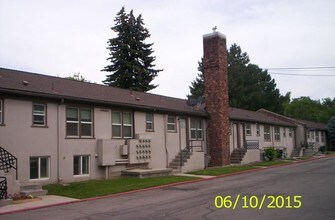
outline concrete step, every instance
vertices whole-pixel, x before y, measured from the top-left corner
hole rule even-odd
[[[42,196],[47,195],[48,191],[47,190],[43,190],[41,185],[39,184],[25,184],[20,186],[20,193],[22,194],[36,196]]]
[[[169,168],[163,168],[161,169],[137,169],[125,170],[121,172],[122,174],[122,176],[131,176],[141,178],[147,177],[164,176],[171,175],[173,169]]]
[[[47,195],[48,191],[46,190],[41,189],[39,190],[28,190],[20,191],[21,194],[27,195],[31,195],[35,197],[42,196],[43,196]]]

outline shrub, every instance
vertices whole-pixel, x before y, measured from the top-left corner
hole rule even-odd
[[[272,146],[264,149],[265,157],[270,161],[271,161],[275,158],[277,153],[276,149]]]
[[[281,159],[283,155],[283,150],[279,149],[277,149],[276,152],[276,158]]]
[[[326,146],[321,146],[319,149],[320,152],[325,153],[326,151]]]

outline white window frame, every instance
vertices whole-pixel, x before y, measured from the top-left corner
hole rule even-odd
[[[66,132],[66,137],[73,138],[92,138],[93,136],[94,131],[93,123],[94,119],[93,118],[93,109],[91,108],[85,108],[68,106],[67,108],[66,106],[66,113],[65,117],[66,121]],[[76,109],[77,111],[77,119],[79,120],[75,121],[67,120],[67,113],[68,109]],[[68,123],[77,124],[77,135],[68,135],[67,132],[67,125]],[[88,135],[82,135],[81,128],[81,124],[89,124],[91,127],[91,135],[87,136]],[[91,114],[91,121],[83,121],[81,115],[81,110],[89,110]]]
[[[145,119],[146,123],[145,127],[146,125],[146,131],[154,131],[154,113],[150,112],[146,112],[146,118]],[[147,119],[149,118],[147,116],[150,115],[151,115],[152,119],[151,121]],[[151,125],[151,128],[148,128],[147,125]]]
[[[315,131],[315,140],[316,142],[320,142],[319,133],[319,131]]]
[[[29,159],[29,179],[32,180],[45,180],[50,179],[50,156],[31,156]],[[30,162],[31,158],[38,158],[38,178],[31,178],[31,174],[30,171],[31,167],[30,166]],[[47,160],[47,177],[41,177],[41,160],[42,158],[46,158]]]
[[[89,176],[90,174],[90,155],[74,155],[73,157],[73,176],[77,177],[78,176]],[[75,171],[74,168],[74,163],[75,159],[74,159],[75,157],[79,157],[79,174],[75,174],[74,171]],[[83,173],[83,168],[84,166],[83,161],[83,157],[87,157],[87,161],[88,165],[87,163],[88,168],[87,169],[88,173]]]
[[[270,142],[271,140],[271,126],[267,125],[265,125],[263,126],[264,130],[264,141],[266,142]],[[268,132],[267,129],[266,128],[268,128]]]
[[[123,138],[125,138],[129,139],[133,137],[133,114],[130,112],[122,112],[122,134]],[[130,136],[124,136],[123,128],[125,127],[130,127],[130,132],[131,130]],[[130,116],[130,124],[126,124],[124,121],[124,114],[129,114]]]
[[[191,140],[203,140],[203,124],[202,119],[199,119],[193,118],[191,119],[190,120],[190,126],[191,136]],[[192,131],[194,131],[195,137],[192,137]],[[193,120],[194,122],[195,127],[192,127],[192,122]],[[198,136],[199,132],[201,133],[201,137]],[[200,122],[200,127],[198,126],[198,122]]]
[[[130,139],[133,138],[133,123],[134,125],[133,113],[130,111],[112,111],[112,138],[120,139],[122,138],[126,139]],[[120,129],[120,136],[114,136],[113,133],[113,126],[118,126]],[[118,113],[120,117],[120,123],[117,123],[113,122],[113,113]],[[131,131],[131,136],[124,136],[124,131],[123,133],[124,127],[130,127]],[[129,114],[130,116],[131,124],[128,124],[124,123],[124,114]]]
[[[252,136],[251,124],[249,123],[245,123],[245,130],[246,136]]]
[[[260,125],[258,124],[256,124],[256,135],[259,136],[260,136]]]
[[[46,115],[47,109],[47,105],[44,103],[40,103],[34,102],[33,105],[33,110],[32,108],[33,114],[32,122],[33,126],[39,126],[43,127],[47,125],[47,117],[46,119],[47,113]],[[34,117],[35,116],[43,116],[43,124],[39,124],[35,122]],[[44,111],[35,111],[34,109],[35,105],[43,106],[44,107]]]
[[[280,142],[281,141],[280,132],[280,127],[279,126],[275,126],[274,129],[274,139],[276,142]]]
[[[293,136],[293,129],[291,128],[289,128],[289,137],[292,138]]]
[[[176,116],[170,115],[168,115],[167,118],[167,126],[166,124],[167,128],[167,131],[170,132],[176,132],[177,131],[176,126]],[[169,122],[169,118],[173,118],[174,122],[173,123]],[[173,125],[174,129],[173,130],[169,129],[169,125]]]
[[[79,116],[78,120],[80,121],[79,128],[79,134],[81,138],[92,138],[93,136],[93,109],[89,108],[79,108]],[[81,125],[84,124],[89,124],[91,128],[91,135],[82,135],[81,129]],[[91,121],[83,121],[81,115],[81,111],[84,110],[89,110],[91,115],[91,117],[90,115]]]

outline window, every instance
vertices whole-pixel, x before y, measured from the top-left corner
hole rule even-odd
[[[324,143],[325,141],[325,133],[321,131],[321,142]]]
[[[49,178],[50,169],[49,168],[49,157],[30,157],[30,179],[40,179]]]
[[[316,134],[315,136],[316,138],[316,142],[319,142],[319,131],[316,131],[315,135]]]
[[[283,137],[287,138],[286,137],[286,128],[283,128]]]
[[[245,123],[245,131],[247,136],[251,136],[252,135],[251,130],[251,124],[247,123],[246,125]]]
[[[290,139],[292,136],[292,132],[293,132],[291,127],[290,129],[289,127],[289,135]]]
[[[275,141],[279,142],[280,140],[280,127],[276,126],[274,128],[274,137]]]
[[[199,140],[203,138],[202,127],[202,120],[200,119],[191,119],[190,123],[191,123],[190,129],[191,131],[191,139],[195,140]]]
[[[73,174],[76,175],[89,175],[89,171],[90,165],[89,167],[90,161],[90,159],[88,155],[82,155],[78,156],[74,156],[73,165]]]
[[[33,125],[36,126],[46,126],[46,104],[37,103],[33,103]]]
[[[258,124],[256,124],[256,135],[259,136],[260,136],[260,125]]]
[[[3,111],[4,113],[3,108],[4,110],[3,104],[3,100],[0,99],[0,124],[3,124]]]
[[[130,112],[125,112],[113,111],[112,114],[112,137],[115,138],[132,138],[133,134],[133,124],[132,113]]]
[[[80,108],[68,107],[66,113],[66,133],[68,137],[92,137],[93,135],[93,130],[92,109],[86,108]]]
[[[314,131],[311,131],[311,139],[315,140],[314,139]]]
[[[310,131],[308,131],[307,134],[307,138],[310,139]]]
[[[167,131],[172,132],[176,132],[176,117],[174,116],[168,115],[167,124]]]
[[[266,125],[264,125],[264,141],[271,141],[270,126]]]
[[[153,131],[154,129],[154,117],[153,113],[146,113],[146,131]]]

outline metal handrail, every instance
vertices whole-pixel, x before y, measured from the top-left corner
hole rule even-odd
[[[0,170],[4,170],[5,174],[6,172],[7,174],[12,167],[16,172],[16,180],[18,179],[17,164],[18,164],[17,159],[17,158],[6,150],[4,148],[0,147]]]
[[[7,181],[6,177],[0,177],[0,200],[2,199],[6,199],[8,198],[7,191],[8,187],[7,189]]]

